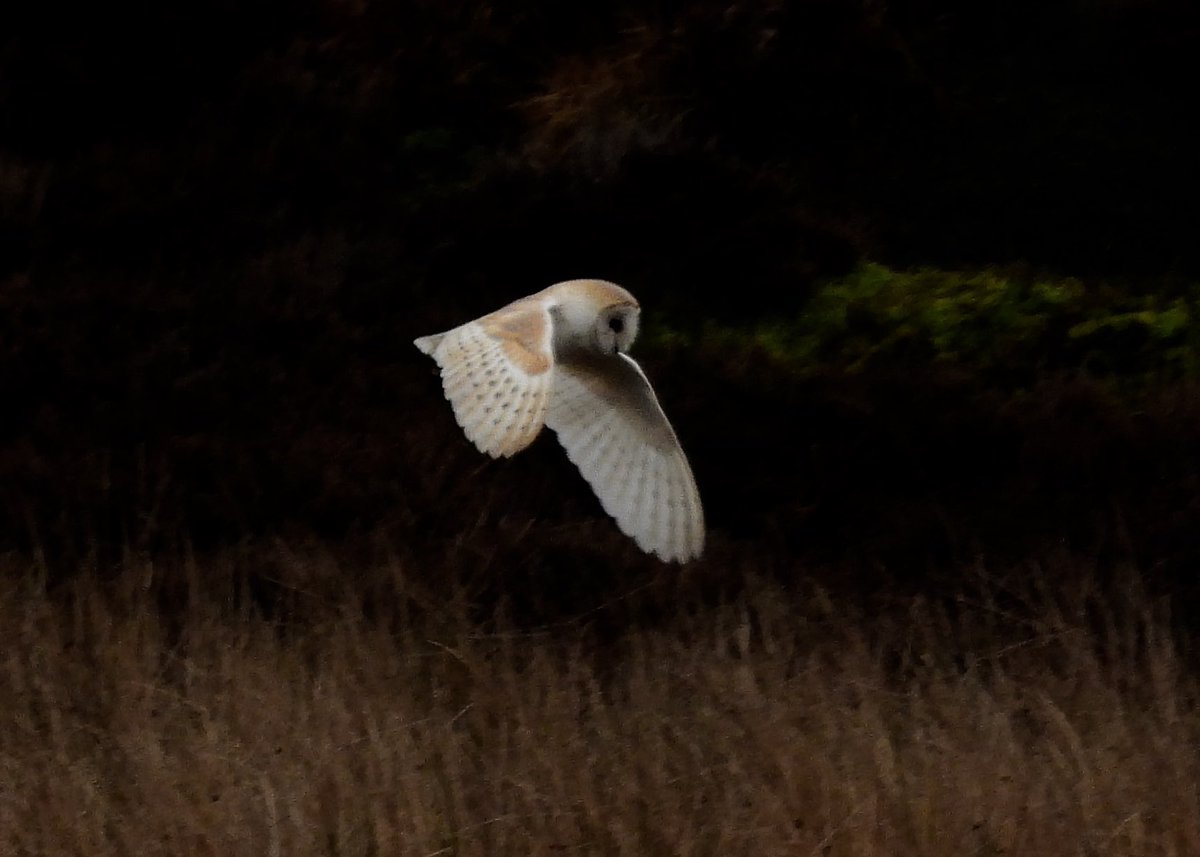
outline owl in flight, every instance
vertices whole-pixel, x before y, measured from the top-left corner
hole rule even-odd
[[[555,431],[559,441],[622,531],[634,539],[640,548],[666,561],[685,562],[702,554],[705,532],[702,507],[691,469],[675,434],[641,368],[626,353],[638,333],[639,305],[630,293],[618,285],[602,280],[581,279],[562,282],[446,332],[418,338],[413,344],[439,364],[445,395],[468,439],[491,457],[510,456],[529,446],[545,424]]]

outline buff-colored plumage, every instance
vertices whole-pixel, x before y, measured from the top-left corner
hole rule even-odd
[[[602,280],[574,280],[558,284],[449,331],[416,339],[415,346],[438,361],[445,394],[464,433],[480,450],[494,457],[512,455],[530,445],[544,424],[549,426],[618,526],[644,550],[668,561],[686,561],[702,554],[705,534],[702,507],[688,461],[642,370],[625,353],[638,333],[639,306],[631,294],[619,286]]]

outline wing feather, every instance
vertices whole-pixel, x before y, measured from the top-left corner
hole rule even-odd
[[[446,332],[417,339],[413,344],[438,362],[445,394],[464,433],[481,451],[495,457],[510,456],[530,445],[544,425],[552,375],[551,326],[548,310],[542,301],[527,297],[493,313]]]
[[[703,511],[692,473],[683,451],[644,374],[633,360],[623,355],[561,361],[553,374],[545,422],[555,431],[570,460],[576,464],[597,495],[603,508],[642,549],[669,561],[686,561],[702,554],[704,539]]]
[[[662,544],[677,544],[679,541],[672,539],[674,511],[666,503],[672,489],[671,483],[675,477],[674,471],[668,471],[662,458],[654,460],[655,476],[646,499],[651,510],[651,519],[655,526],[654,532]]]

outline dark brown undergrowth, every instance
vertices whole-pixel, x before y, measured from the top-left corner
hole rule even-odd
[[[1102,583],[1090,560],[1062,553],[1002,567],[978,560],[923,595],[878,593],[868,601],[833,596],[798,567],[786,586],[748,561],[643,576],[608,568],[607,592],[574,615],[543,624],[516,621],[505,598],[481,614],[457,565],[421,569],[399,556],[355,560],[312,547],[277,546],[158,563],[131,555],[118,569],[82,568],[64,584],[47,589],[44,569],[7,559],[0,602],[0,850],[17,854],[555,854],[564,852],[656,854],[1162,855],[1200,850],[1200,692],[1166,600],[1149,596],[1129,567]],[[278,587],[268,614],[250,591],[264,578]]]
[[[114,563],[126,547],[156,554],[189,545],[202,552],[273,536],[355,542],[380,531],[412,551],[419,567],[437,567],[449,552],[476,552],[496,568],[533,564],[556,570],[577,551],[634,562],[635,550],[608,520],[549,432],[513,460],[492,461],[474,450],[455,424],[432,363],[403,338],[378,351],[333,337],[276,353],[241,355],[228,341],[205,367],[185,376],[141,365],[136,354],[104,364],[80,364],[78,385],[57,374],[13,398],[30,421],[9,421],[0,455],[0,549],[44,552],[53,575],[68,575],[83,563]],[[1194,570],[1200,558],[1199,399],[1194,383],[1168,383],[1123,395],[1080,374],[1028,378],[1025,390],[999,390],[953,368],[918,367],[851,375],[827,369],[796,378],[764,352],[699,343],[684,350],[637,350],[696,470],[715,551],[748,545],[757,553],[804,559],[821,566],[849,561],[865,568],[878,561],[919,584],[927,563],[961,562],[979,552],[1014,560],[1052,545],[1137,563],[1181,596],[1194,591]],[[532,528],[538,533],[537,548],[514,541]]]

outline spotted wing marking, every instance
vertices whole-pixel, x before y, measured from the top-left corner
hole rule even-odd
[[[414,345],[436,360],[441,370],[444,392],[465,435],[482,451],[494,457],[508,457],[528,446],[536,438],[544,422],[549,396],[553,362],[550,341],[550,319],[546,307],[539,301],[523,299],[486,316],[446,332],[416,339]]]

